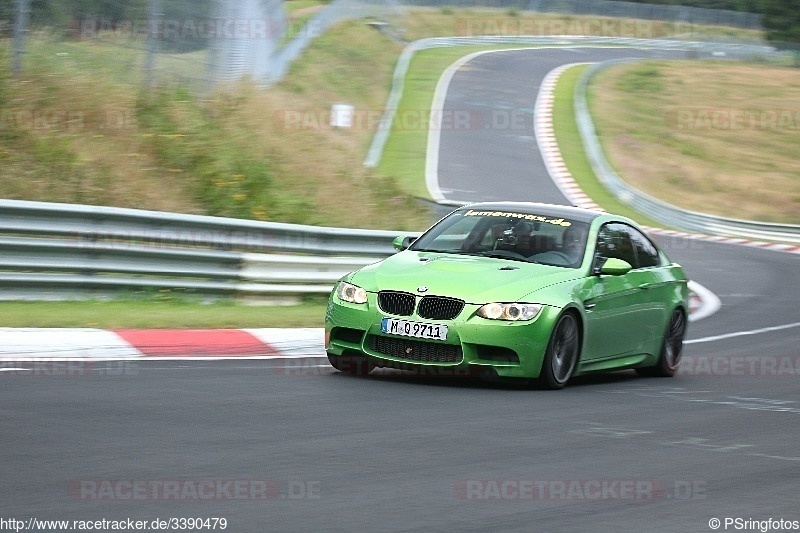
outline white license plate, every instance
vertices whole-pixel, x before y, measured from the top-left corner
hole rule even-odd
[[[381,322],[381,331],[385,333],[427,339],[439,340],[444,341],[447,337],[448,326],[437,324],[432,324],[395,319],[384,317]]]

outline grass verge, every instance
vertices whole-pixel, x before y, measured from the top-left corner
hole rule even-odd
[[[428,132],[427,126],[436,85],[445,69],[460,58],[475,52],[509,47],[510,46],[470,46],[422,50],[413,56],[405,79],[403,94],[398,109],[397,118],[392,125],[391,134],[386,143],[378,169],[379,173],[389,177],[408,193],[416,197],[431,198],[425,182],[425,172]]]
[[[599,73],[590,86],[592,112],[600,140],[611,164],[626,181],[641,191],[685,209],[727,217],[781,223],[800,224],[800,162],[796,154],[800,141],[800,69],[781,66],[723,61],[647,61],[612,67]]]
[[[142,298],[129,299],[52,302],[0,302],[0,323],[5,327],[16,327],[53,328],[57,327],[115,329],[131,328],[140,329],[269,328],[320,327],[324,325],[326,302],[320,298],[310,299],[298,306],[248,306],[232,301],[220,301],[204,304],[196,301],[175,299],[166,301]]]
[[[368,122],[346,131],[329,127],[331,104],[342,102],[353,104],[363,117],[367,111],[381,109],[387,97],[394,62],[402,47],[359,21],[344,23],[314,40],[284,81],[266,92],[247,79],[206,94],[179,82],[165,84],[148,91],[142,90],[142,51],[122,41],[69,41],[38,34],[30,36],[24,75],[10,78],[10,56],[0,47],[0,187],[0,197],[5,198],[126,207],[318,225],[383,228],[416,231],[427,226],[430,216],[387,177],[363,168],[361,164],[373,132]],[[157,59],[164,68],[175,53]],[[186,61],[196,66],[204,61]]]
[[[588,65],[580,65],[568,69],[562,74],[557,83],[554,93],[553,116],[553,126],[555,135],[562,158],[571,174],[583,191],[596,203],[606,211],[626,216],[646,226],[663,227],[664,225],[629,207],[611,194],[596,176],[586,155],[581,137],[575,119],[574,96],[577,83],[581,75]]]

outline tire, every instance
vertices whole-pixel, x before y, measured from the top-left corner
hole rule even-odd
[[[554,328],[543,360],[541,372],[536,384],[541,388],[553,390],[563,388],[572,376],[577,365],[580,353],[580,330],[577,317],[570,313],[564,313],[558,320]]]
[[[337,370],[347,374],[364,376],[368,375],[375,367],[373,362],[367,355],[336,355],[331,353],[327,353],[328,359],[331,365]]]
[[[679,367],[682,354],[683,341],[686,331],[686,316],[682,309],[676,308],[672,313],[666,327],[663,339],[661,351],[658,362],[655,366],[635,369],[639,375],[650,377],[671,377],[675,375]]]

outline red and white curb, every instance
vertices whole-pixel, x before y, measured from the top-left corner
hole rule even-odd
[[[573,67],[588,63],[572,63],[560,66],[548,73],[542,82],[536,101],[534,112],[534,124],[535,134],[539,150],[549,174],[564,196],[575,206],[596,211],[603,211],[603,209],[584,193],[569,171],[561,155],[554,132],[553,121],[553,107],[555,98],[554,93],[556,85],[561,75],[567,70]]]
[[[133,360],[148,359],[171,360],[198,359],[283,359],[325,357],[323,328],[214,329],[210,330],[108,330],[85,328],[0,328],[0,361],[61,360],[79,361],[104,360]]]

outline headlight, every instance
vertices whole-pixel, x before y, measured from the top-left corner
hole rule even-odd
[[[341,300],[352,303],[362,304],[367,302],[367,292],[362,288],[346,282],[340,282],[337,288],[337,295]]]
[[[541,310],[542,305],[538,304],[514,303],[490,303],[481,307],[477,312],[478,316],[488,319],[512,321],[525,321],[533,319]]]

